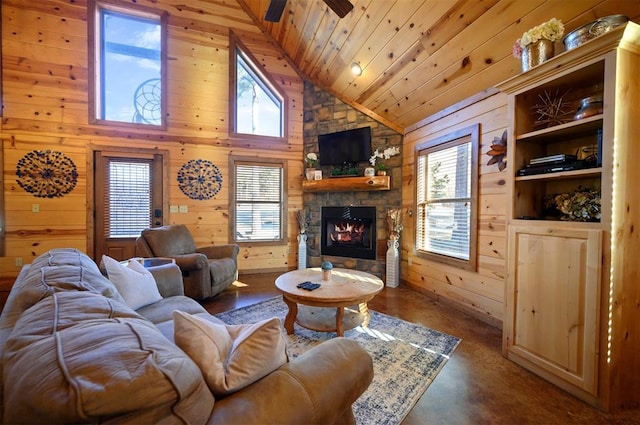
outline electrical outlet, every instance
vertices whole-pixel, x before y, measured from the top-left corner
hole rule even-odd
[[[35,213],[39,213],[40,211],[40,205],[38,204],[32,204],[32,212]]]
[[[188,206],[186,205],[180,205],[179,208],[179,212],[182,213],[187,213],[188,211]]]
[[[23,261],[22,257],[16,257],[15,260],[15,266],[19,267],[23,265]]]
[[[178,205],[170,205],[170,213],[178,213],[179,211],[179,209]]]

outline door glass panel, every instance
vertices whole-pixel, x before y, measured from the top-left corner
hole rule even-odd
[[[105,236],[109,238],[130,237],[138,237],[143,229],[150,227],[152,218],[151,179],[151,161],[139,161],[110,159],[108,163],[107,172],[105,198],[106,215],[105,226]]]

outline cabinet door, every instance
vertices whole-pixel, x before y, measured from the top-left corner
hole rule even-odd
[[[509,226],[509,270],[507,284],[507,311],[505,317],[505,349],[508,357],[535,372],[544,371],[594,395],[597,387],[597,359],[600,279],[601,273],[601,231],[551,227]]]

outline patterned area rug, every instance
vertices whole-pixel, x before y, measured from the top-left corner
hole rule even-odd
[[[361,425],[383,424],[388,425],[399,424],[406,416],[445,364],[461,340],[455,337],[370,310],[371,320],[368,328],[358,327],[345,332],[345,336],[359,342],[373,357],[374,369],[374,379],[367,391],[357,400],[353,407],[357,423]],[[259,320],[271,317],[279,317],[284,324],[287,308],[280,296],[259,303],[215,315],[227,324],[253,323]],[[288,345],[290,357],[294,358],[314,346],[336,336],[331,332],[317,332],[305,329],[296,324],[294,335],[288,335]]]

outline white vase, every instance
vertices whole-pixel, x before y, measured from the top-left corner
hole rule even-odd
[[[368,167],[364,169],[364,176],[367,177],[373,177],[375,174],[375,169],[372,167]]]
[[[386,254],[386,286],[394,288],[399,286],[399,282],[400,275],[399,248],[399,239],[388,239],[387,244],[388,248]]]
[[[307,168],[305,171],[306,180],[311,181],[315,179],[315,168]]]
[[[298,243],[299,241],[298,248],[298,269],[307,269],[307,244],[306,246],[307,238],[307,234],[301,234],[297,236]]]

